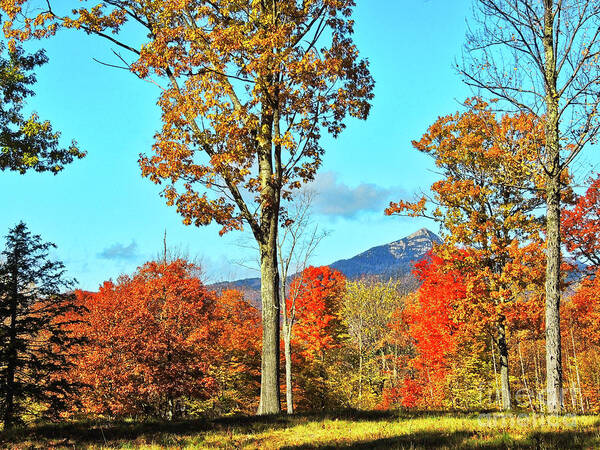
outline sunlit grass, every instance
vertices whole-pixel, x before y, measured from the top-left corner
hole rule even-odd
[[[445,413],[401,413],[344,411],[336,413],[255,418],[251,417],[226,418],[213,421],[192,421],[172,423],[128,422],[105,424],[80,423],[38,427],[18,431],[2,436],[3,445],[15,448],[45,448],[49,447],[90,448],[308,448],[478,448],[591,448],[600,447],[600,416],[567,416],[557,417],[527,414]]]

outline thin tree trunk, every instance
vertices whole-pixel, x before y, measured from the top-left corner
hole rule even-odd
[[[506,330],[504,322],[504,318],[501,318],[498,328],[498,345],[499,351],[500,373],[500,378],[502,402],[502,409],[506,411],[510,411],[512,406],[509,373],[508,354],[508,346],[506,340]]]
[[[294,414],[293,396],[292,373],[292,362],[291,355],[292,351],[291,344],[291,334],[290,325],[289,322],[287,326],[284,330],[285,335],[284,342],[285,364],[286,390],[286,406],[288,414]]]
[[[547,247],[546,252],[546,309],[545,313],[546,339],[547,411],[552,414],[562,413],[563,404],[560,320],[560,265],[561,261],[560,246],[560,178],[561,174],[559,128],[559,110],[557,86],[557,72],[554,36],[554,19],[553,2],[549,0],[543,0],[545,9],[543,35],[545,82],[546,107],[545,126],[546,151],[547,155],[546,166],[547,175],[546,196],[547,209],[546,224]]]
[[[535,410],[529,387],[526,378],[523,358],[521,348],[521,342],[519,342],[518,345],[518,350],[521,368],[522,378],[523,383],[525,387],[527,393],[530,406],[531,410],[535,412]]]
[[[495,353],[494,349],[495,343],[493,337],[491,339],[491,344],[492,358],[494,373],[494,381],[496,393],[496,402],[499,408],[501,408],[502,404],[501,403],[501,395],[497,377],[497,369]]]
[[[569,365],[567,359],[567,363],[564,367],[564,376],[563,381],[568,387],[567,391],[568,391],[571,402],[572,410],[576,412],[577,404],[576,406],[575,390],[573,378],[571,375]]]
[[[582,392],[580,377],[580,373],[579,373],[577,357],[574,337],[572,325],[571,326],[571,334],[573,350],[574,360],[576,373],[576,377],[578,393],[580,405],[582,413],[586,412],[585,411]]]
[[[572,376],[571,379],[570,383],[571,387],[571,396],[573,412],[576,412],[577,408],[577,394],[575,381]]]
[[[538,347],[537,342],[534,341],[535,348],[534,357],[536,383],[537,401],[539,410],[542,411],[544,408],[544,404],[542,390],[540,380],[541,379],[540,375],[538,353]]]
[[[293,324],[291,319],[288,315],[286,301],[286,285],[285,280],[287,273],[282,266],[282,278],[280,285],[280,295],[282,319],[282,324],[284,347],[285,369],[286,397],[286,412],[289,414],[293,414],[293,401],[292,380],[291,339],[291,329]]]
[[[362,343],[362,339],[359,339],[359,404],[361,408],[362,406],[362,372],[363,362]]]

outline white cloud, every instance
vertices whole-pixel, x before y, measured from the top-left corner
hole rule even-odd
[[[318,174],[314,181],[307,187],[316,193],[313,205],[315,213],[323,215],[350,218],[361,212],[377,212],[382,213],[390,201],[396,201],[406,196],[406,192],[399,187],[391,188],[385,188],[372,183],[362,183],[353,187],[349,186],[338,180],[337,173],[330,171],[326,171]]]

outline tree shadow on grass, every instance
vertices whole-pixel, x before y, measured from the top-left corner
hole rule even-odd
[[[473,435],[472,433],[464,432],[445,433],[431,431],[433,432],[417,432],[401,436],[364,441],[324,446],[304,445],[283,447],[282,450],[291,450],[330,449],[387,449],[404,448],[408,449],[421,448],[438,448],[443,447],[460,448],[465,440]]]
[[[202,434],[208,432],[223,432],[229,435],[241,434],[250,435],[288,428],[314,421],[341,420],[352,422],[373,422],[406,420],[427,417],[472,417],[480,412],[416,411],[371,411],[342,410],[326,412],[302,413],[293,415],[253,416],[234,416],[215,419],[203,419],[169,422],[152,421],[80,422],[40,425],[0,433],[0,445],[4,447],[20,444],[35,448],[78,445],[121,446],[127,443],[135,445],[152,443],[163,446],[176,447],[186,443],[190,437],[200,444],[203,439]],[[479,436],[476,431],[422,431],[409,434],[367,441],[346,442],[336,446],[306,446],[287,447],[292,449],[340,448],[355,449],[388,448],[460,448],[474,446],[481,448],[581,448],[600,447],[599,431],[580,431],[567,429],[553,432],[531,433],[520,440],[514,440],[508,435],[503,435],[500,430],[491,430],[488,437]],[[261,443],[250,439],[256,446]]]
[[[453,432],[423,431],[399,436],[356,442],[342,443],[338,445],[303,445],[282,447],[282,450],[302,450],[351,449],[356,450],[379,449],[416,449],[449,448],[510,449],[585,449],[600,447],[600,437],[598,432],[570,430],[566,431],[532,433],[520,439],[513,439],[510,435],[502,434],[485,439],[476,432],[460,431]]]
[[[78,422],[59,424],[47,424],[15,429],[7,432],[0,433],[0,444],[27,442],[34,442],[38,444],[67,445],[77,444],[86,445],[96,444],[113,446],[126,441],[138,441],[162,443],[166,445],[168,441],[176,441],[178,436],[186,436],[211,431],[220,431],[232,429],[276,429],[288,426],[288,422],[285,417],[279,416],[260,417],[255,420],[250,417],[240,416],[214,420],[203,419],[167,422],[157,421],[144,421]]]
[[[347,409],[335,411],[302,413],[291,415],[250,416],[244,415],[225,417],[214,419],[200,419],[168,422],[162,421],[95,421],[37,425],[0,433],[0,443],[39,442],[45,443],[58,442],[68,446],[72,443],[110,445],[125,441],[134,441],[141,438],[157,441],[175,439],[178,434],[182,436],[212,431],[217,431],[254,433],[285,428],[313,421],[333,420],[364,421],[390,421],[427,416],[457,414],[448,412],[424,411],[403,412],[399,411],[363,411]]]

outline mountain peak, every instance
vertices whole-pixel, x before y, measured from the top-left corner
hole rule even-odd
[[[403,239],[411,240],[409,239],[420,238],[425,237],[437,242],[441,239],[434,233],[428,229],[426,228],[422,228],[417,231],[411,234],[405,238]]]
[[[339,270],[351,279],[365,275],[388,276],[394,276],[410,274],[414,263],[422,259],[433,246],[433,244],[442,241],[437,235],[426,228],[421,229],[397,241],[374,247],[349,259],[336,261],[329,267]]]

